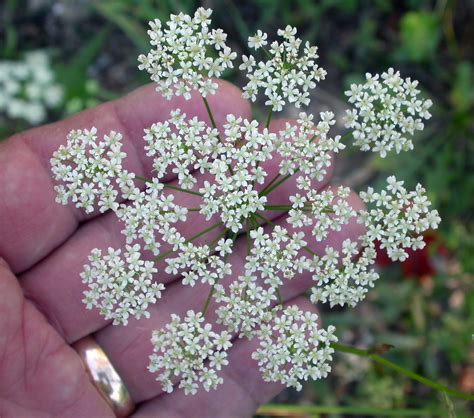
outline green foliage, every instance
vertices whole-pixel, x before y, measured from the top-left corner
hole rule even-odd
[[[92,3],[92,7],[107,20],[115,24],[126,34],[139,50],[146,50],[148,44],[146,30],[140,22],[131,15],[129,15],[129,6],[126,2],[111,1],[109,2],[100,2]]]
[[[106,0],[98,2],[91,2],[91,7],[106,20],[112,23],[122,30],[140,52],[146,51],[149,45],[149,41],[147,33],[147,22],[157,18],[165,21],[171,13],[185,12],[190,13],[198,6],[197,1],[193,0],[185,0],[177,1],[165,0],[161,1],[151,0],[146,1],[136,0]]]
[[[464,113],[474,106],[474,72],[473,63],[466,61],[461,61],[456,66],[452,88],[449,97],[454,108],[457,112]],[[469,123],[469,115],[465,115],[467,116],[466,124]]]
[[[70,61],[64,64],[58,64],[57,69],[59,80],[65,88],[66,94],[66,101],[78,98],[84,98],[88,96],[90,92],[87,88],[87,76],[86,78],[87,69],[100,52],[108,35],[110,34],[109,28],[105,27],[86,41],[82,47],[78,50],[77,55],[73,57]]]
[[[437,14],[430,12],[413,11],[405,14],[400,21],[400,28],[401,50],[408,60],[419,62],[427,61],[433,57],[441,37],[440,20]]]

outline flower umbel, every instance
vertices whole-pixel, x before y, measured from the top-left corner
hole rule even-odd
[[[204,98],[209,94],[214,94],[218,84],[211,80],[211,77],[220,77],[225,70],[233,67],[233,61],[237,56],[226,44],[227,35],[220,29],[209,30],[210,17],[212,13],[211,9],[198,8],[193,17],[182,13],[172,16],[164,28],[158,18],[150,23],[150,28],[148,32],[153,49],[146,55],[140,55],[138,59],[140,63],[139,69],[148,71],[152,80],[158,84],[157,89],[163,96],[169,99],[174,95],[182,96],[186,99],[190,99],[192,90],[197,90]]]
[[[162,383],[164,392],[173,392],[173,386],[172,377],[180,377],[179,388],[184,389],[185,394],[195,394],[201,385],[206,391],[214,389],[223,382],[223,378],[219,375],[219,371],[228,364],[227,351],[232,347],[231,336],[225,331],[219,333],[213,332],[211,323],[204,323],[204,316],[189,309],[183,321],[178,315],[172,314],[171,322],[166,325],[165,329],[153,332],[152,343],[154,347],[154,353],[150,357],[149,371],[153,373],[159,372],[157,379]]]
[[[58,203],[65,204],[70,198],[78,208],[84,208],[85,212],[89,213],[93,211],[96,197],[99,201],[99,211],[104,212],[110,209],[116,210],[119,206],[116,202],[119,193],[114,186],[122,187],[125,191],[132,183],[134,176],[122,169],[122,160],[127,156],[122,150],[122,134],[112,131],[98,142],[97,131],[95,127],[91,129],[72,131],[68,134],[66,146],[62,145],[53,155],[51,161],[52,169],[55,179],[63,183],[55,187]]]
[[[369,205],[376,205],[371,210],[361,212],[360,222],[366,226],[368,240],[379,240],[382,248],[386,248],[389,257],[394,261],[405,261],[408,255],[404,250],[410,248],[414,250],[423,248],[425,244],[422,238],[424,232],[431,228],[435,230],[441,220],[437,210],[429,210],[431,204],[425,194],[425,190],[419,183],[414,191],[407,191],[403,186],[404,181],[397,181],[393,175],[387,179],[388,187],[380,193],[375,193],[372,187],[360,194],[363,201]]]
[[[144,132],[144,150],[153,165],[149,178],[127,171],[121,133],[111,132],[99,139],[96,128],[71,131],[51,160],[58,203],[72,203],[90,213],[96,210],[114,212],[122,226],[123,242],[118,242],[116,248],[93,249],[81,277],[86,286],[84,302],[89,309],[95,308],[116,325],[127,325],[131,318],[151,317],[151,307],[161,296],[165,282],[177,279],[197,295],[161,329],[153,332],[149,371],[155,374],[167,393],[177,386],[187,394],[214,389],[223,382],[221,370],[227,366],[233,339],[255,339],[259,345],[252,355],[264,379],[300,389],[302,380],[324,378],[330,371],[336,338],[333,325],[322,329],[315,314],[284,304],[288,282],[311,283],[311,302],[353,307],[362,301],[379,276],[374,267],[377,240],[393,260],[404,260],[408,255],[405,250],[422,248],[424,232],[437,228],[441,218],[431,205],[421,184],[410,192],[394,176],[388,177],[386,189],[376,192],[371,188],[359,194],[367,209],[346,186],[322,188],[335,155],[347,146],[347,136],[331,135],[336,118],[332,111],[320,112],[316,120],[310,112],[300,112],[296,122],[272,126],[272,114],[290,103],[298,107],[310,104],[310,91],[326,74],[316,63],[317,48],[296,38],[296,29],[289,26],[276,32],[283,40],[269,43],[267,34],[259,31],[249,39],[249,47],[265,54],[268,60],[259,62],[252,56],[243,56],[241,67],[249,80],[242,95],[254,101],[262,91],[270,110],[265,124],[229,114],[218,128],[206,97],[219,87],[213,79],[232,66],[236,56],[226,44],[226,33],[210,28],[211,11],[199,8],[194,15],[174,14],[164,26],[158,19],[150,23],[151,52],[139,57],[140,68],[148,71],[163,97],[201,95],[210,122],[187,116],[182,109],[174,109],[166,120],[152,124]],[[367,75],[367,83],[353,86],[347,94],[354,109],[347,112],[346,126],[351,129],[356,146],[379,153],[382,157],[393,149],[397,152],[413,148],[412,136],[429,116],[430,101],[418,99],[417,82],[402,78],[392,68],[380,76]],[[347,229],[361,233],[341,239],[333,239]],[[202,307],[195,306],[203,295]]]
[[[302,53],[300,54],[302,40],[296,37],[296,28],[288,26],[284,29],[278,30],[277,34],[282,38],[281,42],[276,41],[272,42],[268,50],[264,49],[267,42],[267,34],[260,31],[248,39],[248,46],[252,49],[263,49],[269,59],[265,61],[259,61],[252,55],[242,55],[242,63],[239,68],[247,73],[248,82],[243,89],[245,98],[255,101],[259,92],[263,91],[266,100],[265,105],[270,106],[273,111],[282,111],[287,102],[293,104],[298,108],[303,105],[307,106],[310,102],[310,90],[314,89],[317,82],[325,79],[326,71],[315,63],[318,56],[316,46],[311,46],[308,41],[304,45]]]
[[[113,319],[113,325],[123,324],[127,325],[130,316],[139,319],[143,316],[149,319],[148,307],[159,299],[164,286],[153,281],[153,274],[157,272],[153,262],[141,260],[140,245],[136,244],[132,246],[127,246],[125,253],[118,249],[108,248],[106,256],[102,256],[102,250],[94,249],[89,257],[90,264],[84,266],[85,270],[81,275],[83,282],[89,286],[89,290],[84,292],[85,297],[84,302],[89,310],[96,306],[106,319]]]
[[[302,387],[301,382],[310,379],[316,380],[327,376],[331,369],[328,362],[332,360],[333,350],[329,344],[338,341],[334,334],[335,327],[331,326],[326,330],[317,328],[318,317],[316,314],[299,310],[297,306],[288,306],[278,313],[270,324],[261,327],[257,335],[260,341],[260,346],[251,357],[257,361],[265,381],[279,382],[288,387],[293,387],[300,391]]]
[[[391,68],[380,76],[366,73],[366,84],[352,84],[350,90],[345,92],[354,108],[346,111],[346,127],[352,129],[356,145],[364,151],[378,152],[383,159],[390,150],[395,149],[397,153],[413,149],[413,143],[411,139],[415,132],[424,128],[423,119],[427,120],[432,116],[428,111],[432,104],[431,99],[423,100],[419,98],[418,81],[408,78],[404,79],[400,77],[400,73]]]

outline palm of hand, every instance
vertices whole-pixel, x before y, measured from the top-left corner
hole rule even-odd
[[[113,327],[95,311],[86,311],[82,302],[83,287],[79,275],[92,248],[117,247],[123,243],[117,218],[110,214],[87,216],[72,207],[63,207],[57,204],[49,170],[49,159],[53,151],[64,141],[69,130],[96,126],[101,134],[116,129],[124,134],[124,145],[130,170],[140,175],[151,174],[151,163],[143,154],[142,134],[144,128],[169,116],[169,111],[178,107],[190,115],[207,121],[205,109],[198,97],[186,102],[179,98],[165,102],[149,85],[116,102],[109,103],[61,122],[23,133],[0,145],[0,254],[19,277],[19,283],[4,264],[0,268],[0,417],[29,417],[108,417],[114,414],[91,383],[80,358],[69,345],[92,333],[120,374],[138,407],[137,416],[243,417],[252,415],[258,405],[268,400],[283,388],[277,383],[263,383],[256,366],[250,356],[257,343],[252,341],[238,341],[229,354],[230,365],[223,371],[224,383],[214,392],[185,397],[181,391],[163,395],[160,385],[146,369],[152,348],[150,341],[151,330],[163,327],[168,321],[171,313],[183,314],[187,309],[200,309],[208,293],[204,286],[183,287],[176,281],[168,284],[162,299],[154,306],[151,320],[132,321],[128,327]],[[220,83],[218,93],[210,99],[216,121],[220,127],[227,113],[250,117],[249,105],[241,98],[239,91],[227,83]],[[291,281],[282,291],[283,298],[309,310],[314,308],[298,295],[311,285],[311,277],[302,276]],[[351,223],[338,233],[333,233],[328,239],[333,246],[338,246],[345,238],[359,236],[361,226]],[[268,199],[277,203],[287,200],[296,185],[289,181]],[[188,237],[207,226],[201,215],[195,213],[195,220],[186,224],[183,234]],[[245,248],[245,244],[237,242],[236,253],[232,263],[237,272],[243,264],[238,248]],[[277,171],[278,163],[272,162],[273,167],[266,167],[271,177]],[[280,129],[283,121],[274,121],[272,129]],[[352,206],[360,207],[360,202],[351,195]],[[285,225],[284,216],[276,221]]]

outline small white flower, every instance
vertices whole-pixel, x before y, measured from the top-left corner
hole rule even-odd
[[[437,210],[430,210],[431,203],[427,199],[424,188],[418,184],[415,190],[410,192],[405,189],[402,181],[398,181],[393,175],[387,179],[387,191],[384,190],[380,193],[374,193],[370,187],[368,191],[360,194],[361,198],[369,207],[368,211],[362,211],[359,222],[365,225],[368,230],[368,236],[370,240],[379,240],[382,248],[386,248],[388,256],[394,261],[404,261],[408,256],[405,249],[410,248],[414,250],[419,249],[422,236],[429,228],[436,229],[441,221]],[[370,209],[374,205],[380,209]]]
[[[157,89],[165,98],[170,99],[175,95],[190,99],[192,90],[197,90],[204,98],[209,94],[215,94],[218,85],[209,78],[215,77],[219,78],[226,69],[231,68],[237,55],[225,44],[227,36],[220,28],[209,31],[210,17],[212,13],[211,9],[198,8],[193,17],[182,13],[172,16],[164,27],[158,19],[150,23],[150,28],[148,32],[152,49],[148,54],[139,56],[139,69],[147,71],[150,75],[151,80],[157,83]]]
[[[218,333],[213,331],[211,324],[204,324],[204,318],[201,313],[196,313],[190,309],[183,320],[177,315],[171,315],[172,320],[161,330],[153,331],[152,341],[154,353],[150,357],[149,372],[158,373],[156,380],[161,382],[164,391],[169,393],[173,391],[173,383],[171,379],[176,376],[182,378],[178,387],[184,389],[185,394],[195,394],[201,385],[206,391],[214,389],[223,382],[223,378],[217,373],[228,364],[227,351],[232,347],[231,336],[225,331]]]
[[[337,339],[334,334],[335,328],[330,325],[327,330],[318,328],[318,316],[312,313],[300,311],[297,306],[289,306],[280,311],[276,311],[275,316],[269,323],[269,327],[264,326],[256,333],[261,345],[251,356],[257,361],[264,381],[279,382],[288,387],[294,387],[297,391],[302,389],[301,380],[325,378],[331,370],[330,363],[334,349],[330,347],[331,341],[336,343]]]
[[[255,35],[248,38],[248,45],[250,48],[257,49],[261,48],[263,46],[267,45],[267,34],[262,32],[261,30],[260,31],[259,29]]]
[[[127,325],[130,317],[139,319],[143,316],[149,317],[148,306],[156,302],[161,296],[161,292],[164,288],[163,284],[153,282],[153,274],[157,272],[152,262],[141,260],[140,246],[137,244],[133,246],[127,246],[127,250],[122,255],[122,251],[108,248],[106,255],[102,255],[102,250],[94,249],[89,257],[89,264],[85,265],[81,276],[83,283],[88,285],[89,289],[84,292],[84,302],[88,309],[98,308],[105,319],[112,319],[114,325]]]
[[[67,144],[60,146],[58,150],[54,152],[51,161],[52,171],[56,180],[62,183],[54,187],[58,194],[58,203],[65,204],[69,201],[74,202],[77,208],[84,208],[87,214],[94,211],[97,197],[100,212],[104,212],[110,209],[115,210],[119,207],[116,201],[118,194],[115,185],[124,187],[124,192],[128,192],[127,185],[117,179],[125,175],[134,177],[122,168],[122,162],[126,155],[122,150],[122,134],[112,131],[99,142],[97,132],[95,126],[89,130],[83,130],[71,131],[67,137]]]
[[[418,96],[420,91],[416,89],[417,83],[409,78],[403,80],[398,73],[391,68],[382,74],[382,82],[378,75],[374,76],[367,72],[365,84],[352,84],[349,90],[345,92],[354,108],[346,111],[345,127],[353,130],[354,142],[361,150],[377,152],[383,159],[393,148],[397,153],[413,149],[412,137],[416,131],[425,128],[421,119],[429,119],[432,115],[427,111],[432,104],[431,100],[420,100]]]
[[[293,103],[297,108],[309,105],[310,101],[309,91],[315,88],[317,82],[325,78],[326,72],[316,64],[317,55],[317,47],[313,46],[306,42],[301,57],[300,55],[301,39],[295,37],[296,29],[288,26],[283,30],[278,30],[278,35],[284,39],[281,43],[274,41],[267,52],[268,60],[258,62],[252,55],[242,57],[242,63],[238,68],[247,72],[248,83],[244,88],[243,97],[255,101],[258,93],[262,91],[266,98],[265,104],[275,111],[281,111],[287,103]],[[259,30],[254,36],[248,38],[248,47],[257,50],[267,45],[267,34]]]

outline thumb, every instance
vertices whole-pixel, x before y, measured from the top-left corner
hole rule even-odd
[[[66,344],[31,302],[26,299],[16,277],[14,276],[6,262],[0,258],[0,416],[5,418],[25,416],[32,417],[58,416],[65,417],[82,417],[91,416],[110,417],[114,415],[91,383],[80,359],[73,349]]]

